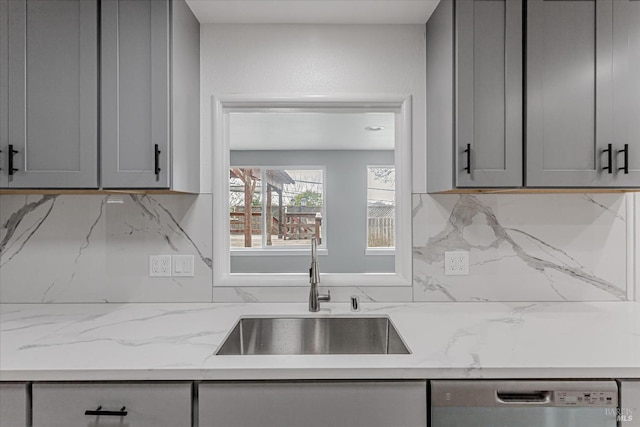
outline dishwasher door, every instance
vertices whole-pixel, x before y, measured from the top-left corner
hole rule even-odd
[[[431,407],[430,418],[432,427],[616,427],[616,419],[618,403],[618,389],[615,381],[495,381],[473,380],[443,380],[431,382]]]

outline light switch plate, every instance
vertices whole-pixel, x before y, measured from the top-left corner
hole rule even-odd
[[[178,277],[194,277],[194,255],[174,255],[173,258],[172,275]]]
[[[445,275],[469,275],[469,251],[445,251]]]

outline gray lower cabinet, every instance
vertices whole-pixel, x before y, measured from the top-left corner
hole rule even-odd
[[[197,192],[199,183],[199,24],[183,0],[101,0],[101,183],[103,188],[155,188]]]
[[[33,427],[63,427],[88,425],[93,427],[123,425],[130,427],[190,427],[192,423],[192,384],[188,382],[182,383],[74,383],[59,383],[33,384],[32,407]]]
[[[98,13],[97,0],[1,0],[0,5],[0,140],[0,186],[11,188],[66,188],[71,187],[98,188],[97,144],[98,132]]]
[[[623,380],[619,382],[620,392],[620,411],[619,413],[620,421],[619,425],[626,427],[640,427],[640,380]]]
[[[0,427],[27,427],[28,423],[28,408],[27,385],[18,383],[0,383]]]
[[[458,188],[511,187],[522,186],[522,67],[522,0],[471,1],[465,0],[442,0],[426,25],[427,89],[427,134],[428,188],[430,192],[445,191]]]
[[[329,382],[265,382],[203,383],[199,385],[199,427],[388,427],[423,427],[427,425],[426,406],[427,408],[426,381],[333,381]]]
[[[620,0],[528,0],[527,23],[527,106],[526,110],[527,164],[526,185],[538,187],[611,187],[640,186],[640,128],[638,123],[640,87],[639,43],[640,9],[638,1]]]

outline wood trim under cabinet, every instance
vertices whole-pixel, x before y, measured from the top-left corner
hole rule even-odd
[[[132,194],[138,195],[145,194],[201,194],[199,193],[193,193],[163,189],[155,190],[135,189],[111,190],[95,189],[0,189],[0,195],[14,195],[47,194],[70,195],[89,195]]]
[[[565,193],[621,193],[640,192],[640,188],[590,188],[584,187],[586,188],[492,188],[487,188],[479,189],[475,188],[463,189],[456,189],[431,193],[432,194],[477,194],[481,193],[486,194],[542,194]]]

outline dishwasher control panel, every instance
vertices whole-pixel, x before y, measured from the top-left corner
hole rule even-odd
[[[554,391],[554,401],[556,406],[597,407],[602,407],[617,406],[617,393],[612,391]]]

